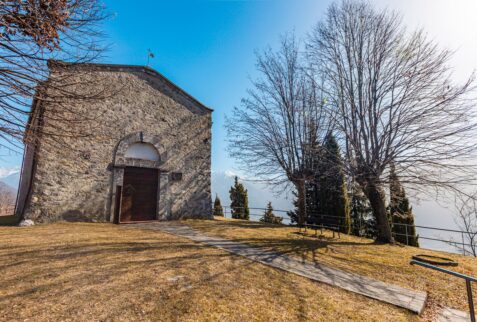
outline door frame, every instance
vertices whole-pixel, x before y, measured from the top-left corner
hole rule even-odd
[[[119,204],[116,204],[115,210],[114,223],[121,224],[137,223],[146,222],[153,222],[159,220],[159,213],[158,215],[160,196],[161,184],[161,172],[159,168],[146,167],[128,166],[124,166],[123,169],[123,181],[122,185],[117,187],[116,192],[116,199]],[[154,219],[148,220],[142,220],[136,221],[132,220],[128,221],[121,221],[122,211],[122,205],[124,189],[123,190],[124,184],[124,174],[127,169],[142,169],[157,170],[156,182],[157,180],[157,186],[155,202],[155,210]]]
[[[119,224],[120,222],[121,207],[122,199],[122,186],[118,186],[120,185],[116,186],[115,205],[114,211],[115,210],[113,221],[114,224]]]

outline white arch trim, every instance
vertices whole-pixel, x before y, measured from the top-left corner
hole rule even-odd
[[[146,143],[137,142],[130,145],[129,146],[125,152],[124,156],[128,158],[132,158],[139,159],[154,161],[160,161],[160,156],[157,150],[152,144]]]

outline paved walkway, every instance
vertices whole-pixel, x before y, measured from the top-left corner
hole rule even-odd
[[[175,223],[161,222],[163,223],[148,223],[129,225],[125,227],[132,228],[159,230],[212,246],[217,247],[234,254],[239,255],[260,263],[296,274],[310,279],[332,285],[340,288],[407,309],[418,314],[420,314],[424,308],[428,293],[411,290],[398,286],[382,282],[359,275],[346,272],[323,265],[305,261],[281,254],[265,250],[261,248],[252,246],[218,237],[213,237],[205,235],[193,229],[188,226]]]

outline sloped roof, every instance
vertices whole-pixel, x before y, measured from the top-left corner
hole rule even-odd
[[[170,80],[162,74],[155,70],[147,66],[135,65],[112,64],[90,63],[72,63],[56,60],[49,60],[48,65],[50,69],[56,67],[65,68],[70,67],[79,68],[83,68],[97,70],[128,72],[127,71],[141,72],[158,78],[165,82],[166,84],[176,90],[199,106],[203,109],[208,112],[212,112],[213,110],[202,103]]]

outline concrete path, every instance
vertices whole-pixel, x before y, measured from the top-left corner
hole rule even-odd
[[[427,293],[423,292],[410,290],[399,286],[389,284],[359,275],[346,272],[323,265],[305,261],[281,254],[265,250],[259,247],[252,246],[218,237],[213,237],[205,235],[193,229],[188,226],[175,223],[163,222],[159,223],[154,223],[132,224],[124,227],[134,228],[158,230],[186,238],[212,246],[217,247],[234,254],[239,255],[260,263],[305,277],[310,279],[332,285],[340,288],[407,309],[418,314],[423,311],[427,297]]]

